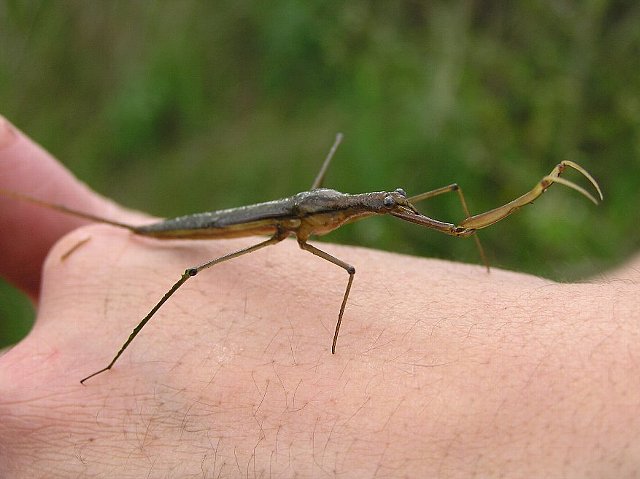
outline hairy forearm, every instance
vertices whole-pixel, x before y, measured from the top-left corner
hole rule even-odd
[[[114,369],[80,386],[77,381],[110,359],[136,322],[186,267],[230,249],[235,242],[160,245],[103,227],[79,231],[64,240],[49,257],[39,324],[30,338],[3,357],[0,371],[3,466],[17,477],[40,470],[63,477],[70,472],[125,477],[203,474],[208,477],[261,474],[288,475],[394,476],[489,477],[575,476],[594,475],[623,477],[636,467],[639,392],[637,356],[639,309],[634,285],[627,282],[561,284],[525,275],[440,261],[428,260],[324,244],[331,253],[356,265],[357,272],[335,356],[328,351],[346,273],[286,243],[195,278],[141,334]],[[82,238],[92,239],[65,261],[58,259]]]

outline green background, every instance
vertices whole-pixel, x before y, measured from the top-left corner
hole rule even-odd
[[[324,2],[272,1],[159,2],[9,1],[0,2],[0,111],[96,190],[128,205],[163,217],[240,205],[282,197],[308,188],[337,131],[346,134],[325,184],[347,193],[402,188],[412,195],[457,181],[463,187],[472,212],[480,212],[506,202],[528,190],[561,159],[571,159],[585,166],[601,183],[606,201],[597,208],[578,194],[558,185],[533,206],[480,234],[493,265],[565,281],[593,275],[626,260],[638,247],[640,215],[640,3],[599,0],[563,1],[465,2],[375,1]],[[455,239],[388,217],[352,224],[328,236],[327,240],[411,254],[474,262],[479,261],[472,241]],[[26,332],[32,312],[28,302],[5,284],[0,289],[0,345],[13,342]],[[454,194],[419,205],[425,213],[442,220],[458,221],[464,217]],[[579,176],[567,176],[584,185]]]

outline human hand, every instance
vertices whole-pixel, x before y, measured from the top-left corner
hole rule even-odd
[[[303,251],[292,240],[217,266],[190,280],[153,318],[112,369],[80,385],[79,380],[107,364],[138,322],[187,268],[260,240],[158,241],[100,224],[76,229],[83,221],[0,196],[1,273],[38,300],[38,319],[30,335],[0,358],[0,468],[6,477],[145,477],[319,476],[371,477],[376,475],[423,477],[585,477],[631,477],[636,469],[639,394],[637,281],[609,279],[580,284],[561,284],[527,275],[473,266],[326,244],[322,248],[356,266],[357,271],[335,356],[330,354],[332,333],[347,277],[344,271]],[[0,139],[0,186],[122,221],[139,221],[141,216],[121,209],[83,187],[46,154],[9,125]],[[45,261],[41,292],[37,286],[44,255],[60,237]]]

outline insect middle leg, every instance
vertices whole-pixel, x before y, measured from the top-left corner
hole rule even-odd
[[[321,250],[314,246],[308,244],[304,241],[299,241],[299,245],[302,249],[310,252],[315,255],[328,261],[344,269],[349,275],[349,277],[340,309],[338,318],[335,329],[331,350],[333,355],[335,353],[335,349],[343,315],[355,274],[355,267]]]
[[[342,133],[337,133],[334,143],[329,152],[320,170],[311,186],[310,190],[321,188],[324,181],[325,176],[329,166],[337,149],[343,138]]]
[[[198,266],[186,269],[179,280],[172,286],[144,318],[140,322],[134,329],[128,338],[117,353],[106,367],[91,374],[80,381],[82,384],[89,379],[112,368],[112,367],[129,345],[142,329],[166,301],[189,279],[203,270],[220,263],[255,251],[270,245],[275,244],[285,239],[287,235],[281,232],[277,232],[274,236],[264,241],[257,244],[222,256]]]
[[[407,201],[414,203],[435,197],[442,194],[455,191],[458,195],[460,201],[466,218],[469,218],[471,215],[461,187],[456,183],[452,183],[452,184],[410,197]],[[478,235],[473,235],[482,263],[485,265],[488,273],[490,266],[483,247],[479,238]]]

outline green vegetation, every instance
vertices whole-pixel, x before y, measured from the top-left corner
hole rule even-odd
[[[297,2],[293,1],[144,2],[10,1],[0,3],[0,112],[43,145],[93,188],[130,206],[164,217],[278,198],[308,188],[337,131],[346,134],[326,183],[346,193],[404,187],[411,195],[456,181],[462,185],[473,213],[489,209],[522,194],[561,159],[571,159],[585,166],[601,183],[606,200],[598,209],[579,195],[560,186],[520,214],[481,234],[493,265],[568,280],[595,273],[625,260],[639,245],[640,126],[640,7],[637,3],[596,0],[574,3],[547,1],[484,2],[356,1]],[[325,239],[417,255],[478,262],[474,242],[454,239],[392,219],[373,219],[341,229]],[[29,308],[4,288],[0,293],[0,344],[14,341]],[[432,217],[456,221],[463,217],[454,194],[420,205]]]

